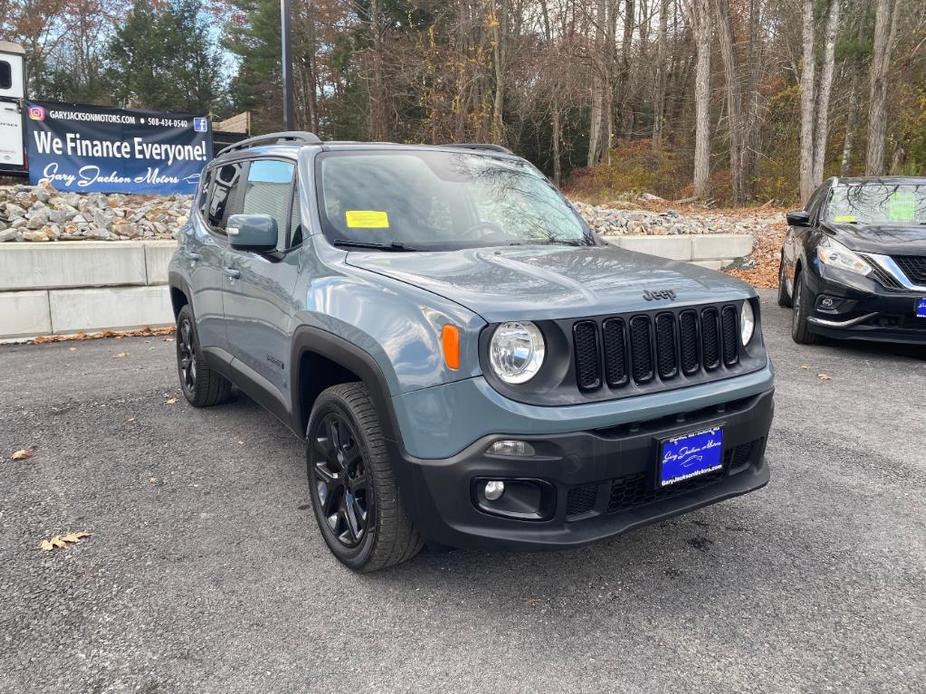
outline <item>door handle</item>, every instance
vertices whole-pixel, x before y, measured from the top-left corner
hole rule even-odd
[[[225,266],[224,271],[225,275],[231,279],[236,279],[240,278],[240,271],[234,268],[226,267]]]

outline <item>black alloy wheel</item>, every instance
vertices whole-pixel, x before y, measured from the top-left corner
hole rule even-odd
[[[206,407],[218,404],[227,400],[231,391],[231,383],[220,374],[210,368],[201,352],[193,312],[189,305],[184,305],[179,312],[177,318],[177,332],[175,342],[178,374],[181,388],[184,396],[190,404],[196,407]]]
[[[320,422],[313,436],[315,453],[312,470],[314,487],[322,514],[334,537],[346,548],[355,548],[362,542],[373,519],[374,500],[366,470],[366,463],[356,434],[347,418],[337,412],[329,412]]]
[[[178,369],[181,385],[185,393],[191,393],[195,392],[197,372],[194,348],[192,323],[189,317],[183,317],[178,326],[176,341],[178,365]]]

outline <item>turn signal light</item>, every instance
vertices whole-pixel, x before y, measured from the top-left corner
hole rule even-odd
[[[454,371],[460,369],[460,335],[459,330],[455,325],[448,324],[443,326],[441,333],[443,355],[446,366]]]

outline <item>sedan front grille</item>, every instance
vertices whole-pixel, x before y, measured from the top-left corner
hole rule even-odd
[[[738,306],[730,304],[630,316],[626,317],[609,317],[601,320],[585,319],[572,323],[573,345],[577,386],[582,392],[587,393],[606,388],[616,391],[635,385],[667,383],[678,381],[682,386],[684,378],[706,380],[725,377],[728,371],[736,368],[740,361]]]
[[[894,261],[914,284],[919,285],[926,286],[926,256],[891,256]]]

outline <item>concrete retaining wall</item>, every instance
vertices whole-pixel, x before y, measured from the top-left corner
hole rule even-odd
[[[167,267],[176,245],[175,241],[117,242],[80,241],[45,244],[33,243],[0,243],[0,339],[20,339],[42,335],[158,327],[172,324],[173,319],[167,286]]]
[[[130,329],[171,325],[173,319],[167,286],[167,265],[176,245],[174,241],[120,242],[89,242],[30,243],[0,243],[0,340],[21,339],[41,335]],[[751,252],[753,240],[750,235],[700,235],[696,236],[634,236],[604,237],[607,242],[626,249],[699,264],[718,269]]]
[[[748,234],[713,234],[709,235],[682,235],[664,236],[644,235],[606,236],[602,237],[606,242],[625,249],[677,260],[687,261],[713,269],[718,270],[729,265],[737,259],[749,255],[753,247],[753,237]]]

